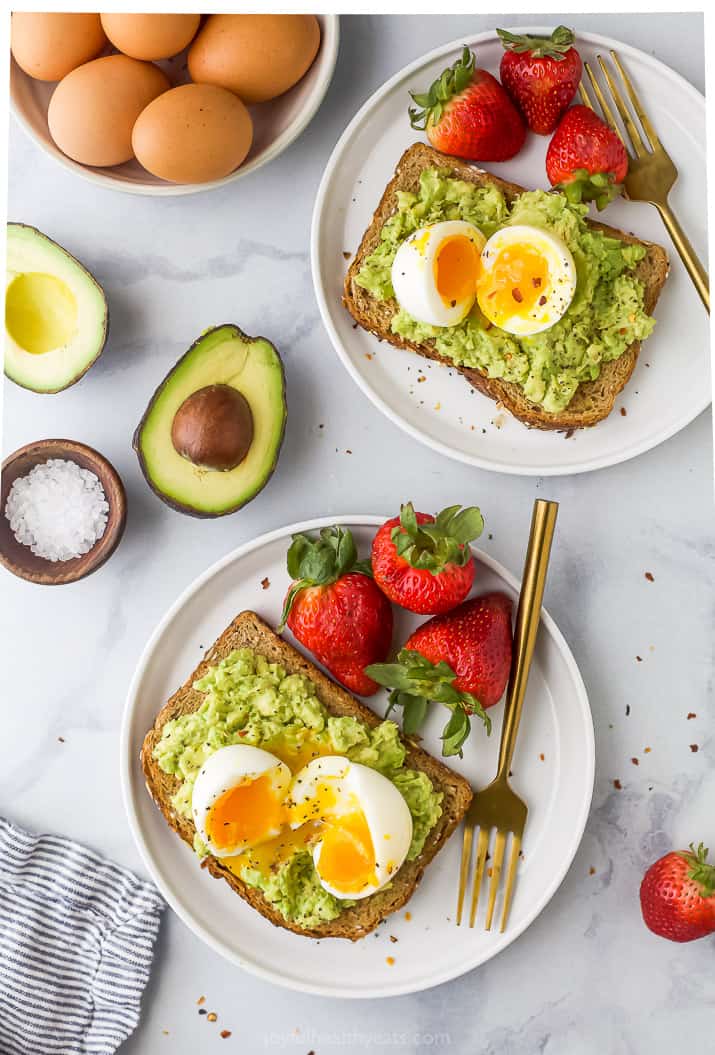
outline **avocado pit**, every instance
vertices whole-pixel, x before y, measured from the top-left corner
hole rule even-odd
[[[178,454],[197,466],[218,471],[231,471],[244,460],[252,444],[254,432],[253,417],[250,406],[244,395],[230,384],[213,384],[200,389],[188,396],[180,406],[173,419],[171,430],[172,443]]]

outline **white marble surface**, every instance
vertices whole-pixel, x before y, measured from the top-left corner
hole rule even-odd
[[[130,513],[125,540],[110,564],[85,582],[51,591],[2,574],[3,730],[0,740],[0,812],[27,826],[74,837],[142,872],[123,813],[118,780],[118,733],[127,684],[147,636],[176,594],[210,563],[245,539],[290,521],[333,512],[391,512],[402,497],[431,510],[454,500],[479,502],[489,521],[485,549],[518,573],[533,497],[538,493],[562,502],[547,603],[576,655],[590,693],[597,736],[597,781],[588,831],[568,877],[541,919],[499,958],[465,978],[418,996],[365,1004],[306,997],[270,986],[221,961],[167,912],[140,1028],[123,1049],[126,1055],[273,1050],[332,1055],[375,1048],[410,1053],[428,1049],[500,1055],[669,1055],[700,1038],[706,1051],[715,1009],[714,941],[680,947],[654,939],[641,924],[636,894],[644,866],[669,846],[703,838],[714,844],[715,748],[712,693],[714,572],[711,427],[708,414],[658,449],[628,464],[586,476],[547,481],[498,476],[451,463],[415,444],[378,414],[343,372],[320,325],[309,276],[308,233],[313,195],[330,149],[358,105],[390,74],[437,43],[494,25],[494,17],[345,17],[338,71],[323,108],[301,139],[276,163],[223,192],[156,201],[103,192],[59,169],[14,128],[11,133],[9,217],[38,226],[78,255],[106,286],[113,329],[104,356],[79,385],[56,397],[40,397],[6,385],[4,450],[43,436],[67,436],[94,444],[114,462],[126,482]],[[226,320],[271,337],[285,355],[290,405],[289,432],[278,470],[265,494],[237,515],[214,521],[193,520],[167,509],[145,486],[131,449],[131,433],[154,386],[202,328]],[[701,16],[614,16],[570,16],[575,26],[612,35],[655,54],[704,89]],[[213,1026],[196,1013],[200,994],[220,1016]]]

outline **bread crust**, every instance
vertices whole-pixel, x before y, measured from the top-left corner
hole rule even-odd
[[[374,214],[348,270],[344,285],[343,303],[357,323],[380,339],[445,365],[460,372],[471,386],[497,402],[525,425],[544,430],[568,430],[594,426],[610,414],[618,395],[626,385],[635,367],[640,349],[640,341],[633,342],[618,359],[602,364],[598,379],[580,383],[567,408],[552,414],[526,398],[521,388],[515,383],[489,377],[478,369],[459,366],[436,351],[432,340],[417,344],[391,332],[391,320],[399,308],[395,300],[380,301],[354,282],[362,264],[379,243],[382,226],[397,210],[397,191],[417,191],[422,170],[432,166],[447,170],[455,177],[482,186],[490,184],[497,186],[509,202],[525,191],[523,187],[503,180],[465,161],[444,155],[423,143],[415,143],[404,152]],[[652,314],[668,274],[669,264],[666,251],[660,246],[599,222],[586,219],[590,226],[627,243],[645,246],[646,255],[636,266],[634,273],[644,283],[644,306],[647,313]]]
[[[284,667],[290,673],[299,673],[309,677],[316,689],[316,694],[331,715],[353,715],[372,727],[383,721],[373,711],[328,678],[299,652],[277,634],[254,612],[246,611],[239,614],[208,651],[199,665],[163,707],[144,739],[140,756],[147,789],[172,829],[192,848],[195,832],[194,822],[176,814],[171,805],[171,798],[181,785],[177,778],[160,770],[153,753],[167,721],[198,710],[205,696],[193,688],[194,682],[235,649],[249,648]],[[472,799],[472,790],[468,782],[410,739],[402,738],[407,749],[406,765],[427,774],[435,787],[443,793],[442,815],[428,836],[423,850],[417,859],[403,863],[388,889],[383,889],[347,908],[334,920],[307,930],[284,918],[258,890],[249,886],[211,855],[202,863],[212,876],[225,880],[234,891],[273,924],[301,935],[317,938],[340,937],[355,941],[374,930],[385,917],[401,908],[412,896],[427,865],[442,847],[463,817]]]

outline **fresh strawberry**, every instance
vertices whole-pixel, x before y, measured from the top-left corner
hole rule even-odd
[[[470,716],[480,717],[489,733],[492,725],[485,709],[495,705],[503,695],[509,676],[512,655],[511,600],[502,593],[494,592],[467,601],[447,614],[434,617],[423,624],[411,635],[394,663],[373,664],[365,671],[380,684],[392,689],[389,710],[396,706],[403,707],[403,730],[408,735],[416,734],[425,718],[430,700],[445,704],[452,713],[442,733],[443,755],[461,754],[463,745],[470,731]]]
[[[570,201],[575,202],[595,200],[599,211],[622,192],[622,185],[628,171],[628,156],[621,140],[590,108],[579,104],[568,110],[562,119],[548,147],[546,157],[546,171],[550,183],[562,190]]]
[[[483,529],[483,518],[478,508],[454,506],[446,508],[436,516],[415,512],[411,502],[401,507],[400,516],[388,520],[378,531],[372,545],[372,568],[375,582],[391,601],[411,611],[421,614],[436,614],[450,611],[468,595],[474,579],[475,566],[469,543],[479,537]]]
[[[409,93],[419,109],[410,108],[409,115],[413,128],[424,130],[433,146],[444,153],[472,160],[497,162],[512,158],[523,147],[526,131],[522,118],[501,84],[487,71],[475,68],[475,55],[465,46],[462,56],[433,83],[427,93]]]
[[[531,130],[542,135],[552,134],[561,116],[574,98],[581,78],[582,64],[578,51],[573,47],[574,32],[564,26],[560,26],[548,37],[516,35],[498,28],[497,32],[506,50],[501,59],[500,76],[502,84],[518,107]]]
[[[708,850],[701,844],[696,848],[692,843],[689,851],[671,852],[654,863],[646,873],[640,888],[640,900],[644,922],[653,933],[676,942],[687,942],[715,933],[715,865],[707,863]]]
[[[288,551],[287,566],[293,582],[287,593],[279,631],[287,624],[297,639],[347,688],[363,696],[373,695],[379,686],[365,673],[364,668],[371,663],[385,659],[390,649],[393,626],[393,616],[390,604],[371,577],[369,562],[358,562],[355,543],[350,530],[336,526],[322,529],[318,540],[302,534],[295,535]]]

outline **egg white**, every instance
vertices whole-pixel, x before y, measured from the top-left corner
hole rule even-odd
[[[563,317],[571,303],[576,289],[577,273],[572,254],[564,242],[552,232],[528,225],[515,225],[501,228],[488,239],[481,252],[482,277],[498,266],[500,254],[506,249],[518,245],[527,245],[546,262],[549,277],[546,287],[541,290],[539,300],[528,310],[520,310],[519,304],[515,299],[513,315],[506,317],[495,315],[492,304],[483,296],[481,280],[477,288],[477,297],[480,309],[490,322],[506,332],[519,336],[530,336],[550,328]]]
[[[272,787],[277,799],[281,801],[288,795],[291,779],[291,771],[280,759],[265,750],[249,745],[231,745],[219,749],[205,761],[195,781],[192,794],[192,813],[197,832],[212,854],[217,857],[230,857],[239,854],[258,843],[245,841],[226,847],[217,847],[212,841],[207,831],[207,818],[214,803],[227,791],[248,780],[254,780],[265,774],[269,774]],[[262,842],[278,835],[280,828],[266,832]]]
[[[475,245],[477,252],[481,252],[486,240],[482,232],[473,224],[460,220],[441,222],[421,228],[408,237],[399,247],[392,265],[391,279],[396,298],[401,308],[408,312],[417,321],[439,327],[455,326],[464,319],[471,309],[476,298],[476,288],[468,297],[448,303],[443,298],[437,288],[435,272],[435,263],[441,247],[446,240],[460,235],[466,237]]]
[[[331,789],[333,802],[321,810],[321,816],[329,823],[339,824],[340,818],[361,809],[370,832],[376,859],[374,877],[358,892],[335,889],[321,874],[320,867],[322,844],[321,838],[313,845],[313,860],[319,880],[324,889],[338,898],[358,900],[373,894],[387,884],[404,862],[412,840],[413,822],[407,803],[394,784],[377,771],[339,756],[325,756],[313,760],[296,775],[291,791],[291,801],[296,807],[305,806],[308,813],[311,801],[321,798],[319,789],[321,785]],[[292,827],[298,827],[301,821],[292,822]]]

